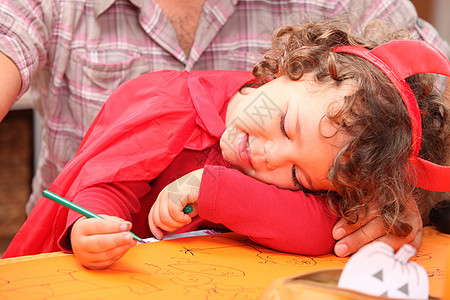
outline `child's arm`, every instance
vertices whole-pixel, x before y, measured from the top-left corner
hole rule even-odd
[[[213,222],[223,224],[231,230],[248,236],[257,243],[277,250],[307,255],[319,255],[332,252],[335,241],[332,236],[332,229],[337,220],[336,216],[330,211],[323,197],[298,191],[280,189],[273,185],[267,184],[243,174],[237,170],[214,166],[206,166],[203,173],[198,202],[198,212],[201,217]]]
[[[332,237],[331,230],[337,219],[327,208],[323,198],[312,195],[307,195],[300,191],[284,190],[264,183],[243,174],[235,170],[214,166],[206,166],[202,174],[200,191],[198,199],[198,212],[201,217],[209,221],[222,224],[234,231],[248,236],[256,242],[268,247],[287,252],[311,255],[330,253],[333,249],[334,241]],[[187,203],[196,203],[195,193],[191,193],[195,197],[185,197],[193,187],[187,184],[192,172],[179,179],[181,184],[176,181],[172,184],[177,186],[177,194],[171,193],[166,190],[171,190],[170,184],[161,192],[149,215],[149,225],[154,235],[159,237],[163,236],[160,228],[167,231],[173,231],[185,225],[197,213],[196,209],[189,216],[183,215],[182,210]],[[201,181],[197,179],[190,181],[194,184]]]

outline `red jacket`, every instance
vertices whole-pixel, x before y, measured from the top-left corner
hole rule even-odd
[[[251,72],[235,71],[195,71],[191,73],[176,71],[161,71],[143,75],[120,86],[109,98],[86,134],[74,159],[70,161],[48,189],[53,192],[71,201],[78,195],[103,184],[127,184],[155,182],[181,153],[192,150],[202,153],[216,147],[224,128],[223,114],[230,98],[244,84],[253,79]],[[199,214],[201,218],[223,225],[239,233],[246,234],[259,243],[279,250],[307,254],[322,254],[331,251],[334,241],[331,236],[331,229],[337,219],[326,208],[323,198],[277,188],[248,177],[234,170],[223,167],[207,167],[203,177],[199,200]],[[45,198],[41,198],[23,226],[16,235],[3,257],[26,255],[62,250],[58,242],[70,224],[67,209]],[[133,229],[137,234],[143,225],[142,221],[152,203],[146,197],[137,197],[137,201],[128,214],[137,214],[141,223]],[[98,205],[94,212],[118,215],[109,208]],[[188,230],[195,229],[195,223]],[[125,206],[123,212],[131,208]]]

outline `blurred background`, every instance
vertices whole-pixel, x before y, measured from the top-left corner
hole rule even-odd
[[[11,111],[0,124],[0,256],[6,248],[9,242],[26,218],[25,209],[25,204],[31,191],[31,181],[40,144],[39,121],[31,108],[31,104],[26,93],[25,96],[16,103]],[[450,43],[450,0],[412,0],[417,10],[420,17],[434,25],[445,39]]]

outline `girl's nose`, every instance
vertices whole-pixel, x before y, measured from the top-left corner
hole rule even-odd
[[[266,164],[268,169],[276,169],[284,166],[289,163],[290,163],[291,159],[290,150],[291,146],[283,143],[276,143],[272,141],[267,141],[264,146]]]

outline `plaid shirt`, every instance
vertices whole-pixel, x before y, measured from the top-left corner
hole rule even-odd
[[[174,30],[155,1],[145,0],[79,0],[42,1],[34,0],[0,0],[0,50],[10,57],[19,68],[22,78],[21,96],[32,84],[33,103],[42,118],[42,147],[38,169],[33,182],[33,193],[27,206],[28,213],[39,198],[44,188],[48,187],[64,166],[74,155],[84,134],[109,94],[123,82],[147,72],[164,69],[190,70],[195,69],[250,69],[259,58],[262,49],[269,47],[273,30],[282,24],[298,22],[303,18],[343,17],[352,19],[355,29],[361,28],[369,21],[377,18],[386,20],[401,28],[409,28],[416,38],[422,37],[448,56],[450,52],[448,45],[428,23],[418,19],[416,11],[409,0],[270,0],[205,0],[194,43],[188,58],[180,47]]]

